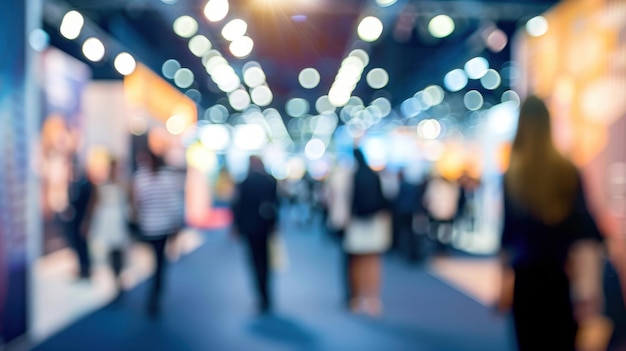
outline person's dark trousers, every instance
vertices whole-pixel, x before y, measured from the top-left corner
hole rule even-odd
[[[153,279],[153,282],[148,302],[148,309],[151,314],[156,314],[159,309],[159,304],[163,289],[166,263],[165,250],[167,239],[167,237],[161,237],[153,240],[149,240],[148,242],[152,248],[154,254],[156,267]]]
[[[255,285],[259,306],[259,312],[266,312],[270,310],[272,306],[269,291],[270,268],[269,265],[269,247],[268,242],[269,238],[267,234],[261,234],[257,235],[248,235],[246,238],[249,253],[249,257]]]
[[[120,248],[115,248],[110,251],[109,255],[109,259],[112,270],[116,279],[119,292],[122,288],[120,278],[124,263],[123,260],[123,252]]]
[[[80,278],[90,278],[91,274],[91,258],[89,252],[87,238],[80,233],[79,226],[75,223],[69,223],[68,226],[67,233],[70,245],[74,250],[77,256],[79,265],[79,274]]]
[[[415,237],[413,230],[413,216],[411,213],[405,214],[398,213],[396,216],[396,220],[397,232],[398,238],[397,249],[406,259],[411,260],[415,259],[417,246],[416,248]]]
[[[353,255],[349,253],[342,249],[343,260],[343,264],[342,268],[343,272],[342,279],[343,277],[344,293],[344,301],[347,307],[350,308],[350,305],[353,298],[352,284],[351,283],[350,268]]]

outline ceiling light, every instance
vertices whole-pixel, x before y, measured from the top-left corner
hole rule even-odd
[[[539,37],[548,32],[549,26],[548,22],[545,17],[541,16],[536,16],[528,21],[526,24],[526,29],[529,35],[535,37]]]
[[[360,39],[367,42],[373,42],[377,40],[381,35],[383,31],[383,24],[381,20],[376,17],[372,16],[367,17],[363,18],[357,28],[357,32]]]
[[[312,89],[319,85],[320,79],[320,75],[318,71],[314,68],[305,68],[299,73],[298,78],[299,82],[302,87],[308,89]]]
[[[116,56],[114,61],[114,65],[116,69],[119,73],[123,75],[128,75],[135,71],[136,65],[136,61],[129,53],[123,52]]]
[[[335,106],[334,106],[330,103],[329,98],[326,94],[317,99],[315,105],[317,112],[321,114],[325,112],[334,112],[335,108]]]
[[[489,67],[489,63],[485,58],[481,57],[477,57],[467,61],[464,67],[466,73],[469,78],[474,79],[479,79],[486,74]]]
[[[474,90],[470,90],[472,91],[467,92],[464,97],[464,104],[467,109],[473,111],[479,110],[483,105],[484,101],[482,96],[479,91]]]
[[[202,57],[208,53],[212,49],[212,45],[208,38],[202,35],[196,35],[190,39],[188,46],[190,50],[194,55],[198,57]]]
[[[83,53],[87,59],[94,62],[98,62],[102,60],[105,54],[105,48],[102,42],[98,38],[92,37],[86,40],[83,44],[82,49]]]
[[[186,68],[181,68],[175,73],[174,77],[174,81],[176,85],[180,88],[184,89],[190,87],[193,83],[194,79],[194,75],[192,71],[190,69]]]
[[[252,51],[254,44],[253,40],[247,36],[243,36],[238,38],[232,42],[229,47],[230,50],[233,55],[238,58],[243,58],[249,55]]]
[[[460,69],[454,69],[446,74],[444,78],[444,84],[447,89],[452,92],[456,92],[461,90],[466,87],[467,83],[468,83],[468,79],[467,75],[464,70]]]
[[[386,70],[379,68],[375,68],[370,70],[366,76],[366,80],[369,86],[374,89],[379,89],[383,88],[388,84],[389,80],[389,76]]]
[[[424,93],[428,95],[430,98],[430,106],[434,106],[438,105],[443,102],[444,96],[444,92],[442,88],[436,85],[431,85],[424,89]]]
[[[176,73],[181,67],[180,63],[177,60],[173,59],[167,59],[162,66],[162,72],[163,76],[169,79],[173,79]]]
[[[196,34],[198,29],[198,23],[193,17],[184,15],[186,16],[181,16],[176,19],[173,24],[173,29],[176,34],[181,37],[185,38],[189,38]]]
[[[266,76],[263,70],[260,66],[252,66],[244,70],[243,75],[244,81],[248,87],[253,88],[261,85],[266,82]]]
[[[76,39],[79,36],[84,24],[84,18],[79,12],[75,11],[68,11],[64,16],[60,28],[60,33],[66,38],[70,40]]]
[[[234,19],[227,23],[223,28],[221,33],[224,38],[229,41],[233,41],[245,35],[247,30],[248,25],[244,20],[240,19]]]
[[[428,29],[431,35],[436,38],[443,38],[448,36],[454,31],[455,27],[454,21],[449,16],[445,15],[438,15],[431,19],[428,25]]]
[[[490,68],[487,72],[480,80],[484,88],[491,90],[497,89],[500,85],[501,83],[501,79],[500,74],[496,71]]]
[[[305,156],[310,160],[318,160],[323,156],[326,151],[326,146],[322,140],[315,138],[307,142],[305,149]]]
[[[266,106],[271,103],[273,99],[273,95],[271,91],[267,85],[262,85],[252,89],[251,94],[250,92],[252,102],[259,106]]]
[[[308,101],[304,99],[300,98],[293,98],[288,100],[286,104],[285,109],[288,115],[292,117],[297,118],[301,117],[308,113],[310,107]]]
[[[234,109],[238,111],[242,111],[246,109],[250,105],[251,101],[249,94],[245,90],[241,89],[237,89],[229,94],[228,99],[230,104]]]
[[[229,11],[229,4],[228,0],[209,0],[205,6],[204,13],[207,19],[212,22],[217,22],[223,20],[227,15]]]

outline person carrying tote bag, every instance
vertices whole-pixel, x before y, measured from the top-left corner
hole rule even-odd
[[[389,205],[383,194],[380,177],[368,166],[361,150],[355,148],[354,155],[356,164],[351,193],[351,218],[346,230],[343,244],[344,250],[352,256],[349,267],[349,282],[351,286],[352,298],[350,305],[352,311],[357,313],[362,312],[372,315],[379,315],[383,309],[380,299],[381,265],[379,255],[391,247],[391,217],[389,211]]]

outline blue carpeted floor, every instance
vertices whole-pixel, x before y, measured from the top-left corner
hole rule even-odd
[[[144,312],[147,288],[145,284],[128,293],[122,301],[95,312],[38,346],[35,350],[240,350],[244,351],[269,350],[433,350],[502,351],[511,350],[508,323],[502,318],[427,273],[424,268],[408,266],[394,258],[385,258],[383,290],[385,309],[383,316],[376,318],[351,315],[341,305],[341,285],[340,277],[341,257],[334,243],[318,234],[293,232],[286,234],[290,263],[288,271],[275,274],[273,290],[275,294],[276,312],[273,316],[257,317],[254,313],[254,305],[246,258],[241,244],[218,232],[206,233],[206,243],[197,251],[169,267],[162,316],[158,319],[150,319]]]

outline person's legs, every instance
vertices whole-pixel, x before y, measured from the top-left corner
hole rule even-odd
[[[260,311],[265,312],[271,309],[271,301],[269,293],[269,277],[270,273],[269,264],[269,255],[268,238],[265,236],[261,237],[248,237],[248,245],[250,256],[251,269],[253,273]]]
[[[121,274],[123,266],[123,250],[120,248],[115,248],[110,251],[109,256],[110,265],[113,272],[115,278],[118,291],[118,296],[122,293],[123,289],[123,285],[121,279]]]
[[[353,284],[351,280],[352,279],[351,268],[352,255],[346,251],[342,250],[342,257],[343,261],[342,270],[342,281],[344,288],[344,295],[345,303],[349,306],[352,299],[354,297]]]
[[[165,249],[167,238],[165,237],[149,241],[153,250],[155,261],[155,268],[154,279],[149,299],[149,309],[151,313],[157,313],[159,308],[159,304],[162,293],[164,281],[165,267],[166,264]]]
[[[369,254],[364,257],[364,266],[365,296],[366,297],[365,306],[366,312],[371,315],[377,315],[381,313],[380,290],[381,273],[380,258],[378,254]]]

